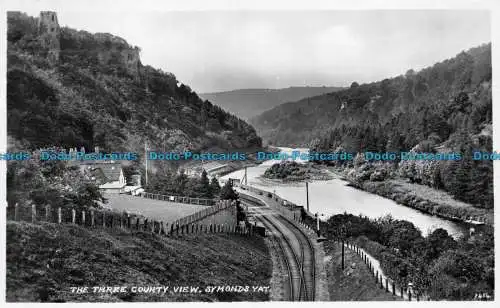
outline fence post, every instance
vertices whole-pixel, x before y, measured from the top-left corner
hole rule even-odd
[[[162,220],[160,223],[160,229],[159,234],[162,235],[160,234],[165,234],[165,230],[164,223]]]
[[[376,271],[375,276],[375,280],[378,285],[378,271]]]
[[[105,211],[103,211],[102,216],[102,227],[106,228],[106,218]]]
[[[72,223],[75,224],[76,222],[76,211],[73,207],[72,209]]]
[[[410,291],[410,289],[408,289],[408,299],[409,301],[413,300],[411,299],[412,295]]]
[[[31,214],[32,218],[32,223],[36,222],[36,205],[34,204],[32,204],[32,216]]]
[[[92,210],[90,211],[91,221],[91,226],[94,227],[95,223],[95,215],[94,210]]]
[[[131,219],[132,219],[131,215],[127,214],[127,228],[130,229],[131,229],[132,225]]]
[[[388,280],[387,277],[385,283],[386,281],[386,292],[389,292],[389,287]]]
[[[48,205],[45,205],[45,221],[50,222],[51,222],[50,219],[50,205],[46,204]]]
[[[51,213],[51,209],[50,205],[47,204],[45,207],[45,220],[48,222],[50,222]]]
[[[58,207],[58,223],[61,224],[62,222],[62,208],[60,207]]]
[[[86,217],[86,213],[85,210],[82,210],[82,226],[85,226]]]
[[[396,282],[392,281],[392,292],[395,297],[396,293],[395,283]]]
[[[19,206],[17,202],[16,202],[14,206],[14,220],[17,221],[19,220]]]
[[[404,298],[404,289],[401,285],[400,292],[401,290],[401,298],[405,299]]]

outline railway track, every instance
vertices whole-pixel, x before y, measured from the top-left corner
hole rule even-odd
[[[289,239],[272,220],[264,216],[260,216],[259,219],[277,238],[278,243],[283,256],[283,260],[285,261],[288,272],[289,282],[289,292],[291,301],[299,301],[304,300],[307,296],[307,292],[304,291],[303,274],[301,259],[297,254]]]
[[[302,268],[304,275],[304,287],[308,292],[307,300],[311,301],[315,301],[316,277],[316,264],[315,251],[313,245],[310,240],[307,234],[290,220],[280,215],[278,218],[283,224],[287,225],[294,234],[299,242],[300,248],[302,252]]]
[[[259,211],[259,216],[254,217],[265,225],[268,230],[276,236],[276,241],[279,252],[282,256],[288,275],[288,287],[286,288],[289,300],[294,301],[315,301],[315,290],[316,272],[314,248],[306,233],[292,222],[279,214],[274,214],[270,215]],[[244,198],[243,203],[262,205],[263,201]]]

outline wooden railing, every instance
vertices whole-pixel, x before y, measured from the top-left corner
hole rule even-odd
[[[216,199],[194,198],[190,197],[176,196],[164,195],[160,194],[156,194],[145,192],[144,192],[139,195],[140,197],[169,202],[178,203],[193,204],[197,205],[212,206],[218,202],[218,200]]]
[[[252,235],[256,234],[253,226],[239,226],[236,222],[236,206],[234,201],[226,200],[217,202],[214,206],[212,206],[177,220],[170,224],[140,215],[125,212],[121,213],[105,209],[66,207],[53,207],[49,205],[42,206],[33,204],[29,205],[16,204],[7,206],[7,220],[24,221],[33,223],[46,222],[62,224],[73,224],[91,228],[120,228],[141,231],[147,231],[158,234],[168,236],[172,236],[181,234],[204,233],[228,233],[248,235]],[[200,222],[210,216],[226,210],[234,211],[234,223],[218,224],[204,224]]]

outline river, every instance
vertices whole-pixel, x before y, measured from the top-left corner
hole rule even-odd
[[[347,186],[347,182],[340,179],[335,178],[327,181],[310,181],[309,186],[309,203],[311,212],[323,214],[322,219],[327,219],[329,216],[346,212],[357,215],[361,214],[371,218],[376,218],[391,214],[392,218],[410,221],[426,235],[438,228],[443,228],[451,235],[456,238],[466,232],[465,228],[459,224],[430,215],[425,214],[416,210],[399,204],[389,199]],[[269,191],[274,192],[283,198],[300,205],[306,206],[306,195],[305,182],[279,183],[261,177],[267,168],[280,161],[274,160],[268,160],[257,166],[247,168],[247,180],[249,185]],[[231,178],[243,179],[244,170],[238,170],[220,178],[224,181]],[[283,147],[279,148],[284,152],[290,153],[293,149]],[[307,149],[298,149],[297,150],[307,152]]]

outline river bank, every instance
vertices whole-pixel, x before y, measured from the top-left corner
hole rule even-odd
[[[359,180],[359,175],[356,170],[351,168],[327,167],[328,171],[349,183],[349,186],[393,200],[397,203],[417,210],[421,212],[439,217],[447,220],[464,223],[471,219],[482,222],[489,225],[493,225],[494,219],[493,210],[477,208],[470,204],[455,200],[451,195],[443,191],[432,188],[428,186],[409,182],[402,178],[396,177],[382,181],[378,181],[369,179],[363,180]]]

